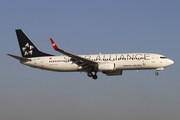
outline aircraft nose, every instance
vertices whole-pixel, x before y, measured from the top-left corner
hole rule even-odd
[[[174,61],[169,59],[168,63],[171,65],[174,64]]]

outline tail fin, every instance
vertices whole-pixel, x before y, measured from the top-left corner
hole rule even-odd
[[[25,34],[21,29],[17,29],[16,32],[20,48],[22,56],[23,57],[27,58],[29,57],[33,57],[48,56],[54,56],[46,53],[41,52],[31,41]]]

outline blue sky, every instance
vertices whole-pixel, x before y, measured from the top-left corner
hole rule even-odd
[[[0,35],[1,43],[0,47],[1,59],[0,66],[1,64],[0,89],[0,120],[12,119],[17,120],[23,119],[30,120],[34,119],[43,120],[55,120],[60,119],[67,120],[71,119],[80,120],[102,120],[107,119],[120,120],[118,119],[130,120],[134,119],[141,120],[150,120],[154,119],[163,120],[180,120],[180,86],[179,71],[180,67],[179,58],[180,20],[180,1],[176,0],[171,1],[167,0],[153,0],[149,1],[139,0],[129,0],[125,1],[111,0],[102,0],[90,1],[84,0],[80,1],[66,0],[37,1],[33,0],[2,0],[0,6]],[[22,29],[41,51],[56,55],[61,55],[53,50],[49,38],[53,38],[60,48],[72,53],[79,54],[117,53],[133,53],[142,52],[162,54],[175,61],[175,64],[160,72],[158,77],[154,75],[155,71],[151,70],[141,71],[124,71],[122,76],[108,77],[101,73],[98,73],[99,78],[96,82],[90,78],[84,73],[65,73],[45,71],[21,65],[18,61],[6,55],[8,53],[21,56],[15,32],[15,29]]]

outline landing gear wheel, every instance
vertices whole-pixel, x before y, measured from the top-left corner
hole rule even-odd
[[[160,74],[157,72],[155,72],[155,75],[158,76]]]
[[[98,72],[94,72],[94,74],[91,72],[87,72],[87,76],[90,77],[92,77],[95,81],[98,77],[96,73]]]
[[[87,75],[88,77],[92,77],[93,76],[92,72],[88,72]]]
[[[96,74],[92,76],[92,77],[95,81],[98,77]]]

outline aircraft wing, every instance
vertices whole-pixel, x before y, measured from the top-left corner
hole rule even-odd
[[[57,51],[65,55],[66,55],[71,58],[71,61],[76,64],[83,67],[83,66],[86,67],[93,66],[97,66],[98,62],[93,61],[89,59],[84,58],[73,54],[65,51],[61,49],[59,49],[55,43],[52,38],[50,38],[53,48]]]

